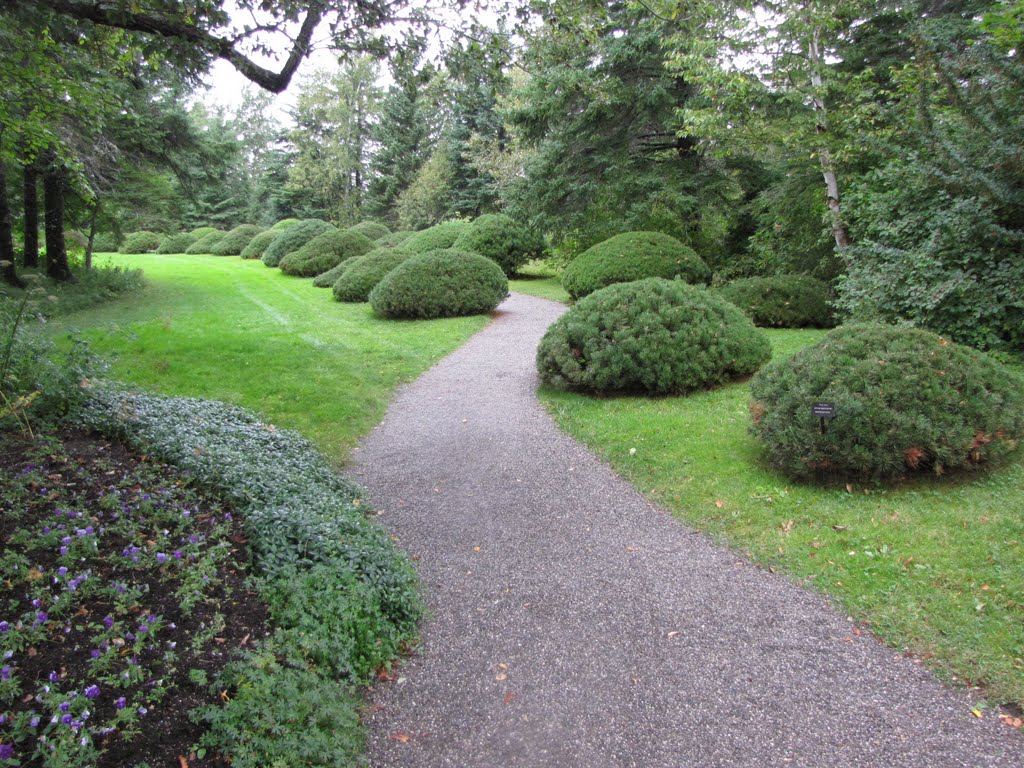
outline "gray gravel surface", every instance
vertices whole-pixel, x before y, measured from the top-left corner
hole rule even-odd
[[[827,600],[752,565],[658,510],[582,446],[560,432],[536,400],[535,351],[539,338],[565,307],[540,299],[515,294],[500,307],[492,324],[402,392],[356,453],[351,475],[364,486],[400,545],[416,559],[430,611],[420,648],[399,667],[396,681],[377,685],[367,721],[370,730],[369,759],[371,766],[432,767],[777,766],[1024,766],[1024,740],[990,714],[978,720],[965,693],[946,689],[924,669],[855,629]]]

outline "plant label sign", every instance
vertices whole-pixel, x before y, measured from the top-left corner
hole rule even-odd
[[[836,406],[834,403],[824,402],[815,402],[812,407],[812,414],[819,418],[835,418],[836,414]]]

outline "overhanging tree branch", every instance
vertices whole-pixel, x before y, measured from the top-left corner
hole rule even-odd
[[[100,0],[35,0],[38,5],[65,16],[99,25],[159,36],[192,44],[209,55],[226,60],[247,79],[264,89],[277,94],[286,89],[303,58],[308,54],[313,33],[324,16],[325,8],[321,2],[311,2],[288,56],[280,71],[276,72],[259,65],[235,48],[236,41],[215,35],[181,18],[145,12],[134,12],[119,6],[115,7]],[[16,10],[21,0],[0,0],[0,8]]]

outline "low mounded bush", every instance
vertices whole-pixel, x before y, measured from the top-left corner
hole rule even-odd
[[[333,285],[333,295],[336,300],[344,302],[363,302],[368,301],[370,293],[387,274],[414,255],[404,249],[388,248],[378,248],[351,261]]]
[[[400,230],[384,236],[377,240],[375,244],[378,247],[396,247],[403,244],[416,233],[408,230]]]
[[[159,248],[163,241],[164,237],[157,233],[146,231],[139,231],[126,236],[119,249],[119,253],[130,254],[138,254],[155,252]]]
[[[277,267],[286,255],[297,250],[317,236],[327,231],[334,230],[334,226],[322,220],[316,219],[307,219],[283,229],[266,248],[261,258],[264,264],[269,267]]]
[[[531,230],[503,215],[497,214],[487,214],[475,219],[469,227],[460,234],[453,247],[457,249],[477,253],[493,260],[501,266],[506,275],[511,277],[517,269],[531,259],[540,257],[544,253],[545,246],[543,240]]]
[[[1024,379],[989,356],[924,330],[878,324],[853,324],[833,330],[815,345],[765,367],[751,382],[753,430],[767,448],[770,459],[785,472],[801,478],[821,472],[885,479],[928,470],[937,474],[998,461],[1016,449],[1024,432]],[[826,422],[824,433],[811,407],[818,402],[835,404],[836,416]]]
[[[327,271],[317,275],[312,282],[315,287],[324,288],[331,288],[349,266],[357,259],[363,257],[357,257],[353,259],[339,263],[334,267]]]
[[[269,245],[277,236],[280,232],[279,230],[269,229],[255,235],[240,253],[241,258],[246,259],[256,259],[261,258],[266,249]]]
[[[288,254],[280,261],[279,266],[285,274],[303,277],[314,277],[327,271],[342,263],[373,250],[373,242],[363,234],[349,230],[330,229],[320,234],[295,251]]]
[[[743,310],[758,326],[790,328],[815,327],[822,328],[834,326],[833,314],[829,304],[830,292],[826,284],[809,276],[799,275],[781,275],[772,277],[754,277],[737,280],[715,289],[721,296]]]
[[[302,220],[294,218],[286,218],[275,223],[271,228],[272,231],[280,232],[281,231],[289,228],[301,222]]]
[[[558,388],[600,393],[643,393],[653,395],[681,394],[710,387],[754,372],[771,357],[768,340],[738,308],[705,289],[676,280],[650,279],[612,285],[583,298],[548,329],[539,346],[536,364],[543,381]]]
[[[263,227],[251,224],[242,224],[229,231],[221,240],[212,247],[210,254],[221,256],[235,256],[240,255],[242,251],[256,235],[264,231]]]
[[[219,243],[228,233],[218,230],[214,231],[201,237],[186,249],[185,253],[190,255],[205,254],[210,254],[213,247]]]
[[[403,246],[412,253],[420,254],[435,250],[452,248],[457,239],[470,227],[470,221],[454,220],[441,223],[427,229],[414,233],[404,241]]]
[[[176,254],[182,254],[200,238],[190,233],[172,234],[165,238],[159,247],[157,248],[156,253],[165,255]]]
[[[118,237],[112,233],[98,233],[94,236],[93,247],[94,253],[109,253],[116,252],[119,247]]]
[[[580,298],[609,285],[654,277],[670,279],[678,278],[687,283],[705,284],[710,281],[711,271],[704,261],[690,248],[673,237],[657,232],[626,232],[590,247],[571,262],[562,275],[562,285],[573,298]]]
[[[390,234],[390,230],[385,225],[375,221],[368,220],[359,223],[350,228],[349,231],[354,231],[364,235],[371,240],[376,241]]]
[[[214,227],[208,226],[201,226],[189,232],[188,234],[193,235],[197,239],[204,237],[209,234],[220,231]]]
[[[369,294],[369,302],[378,315],[390,318],[436,318],[489,313],[508,295],[508,281],[501,269],[492,261],[480,255],[448,249],[441,249],[413,256],[388,273]]]

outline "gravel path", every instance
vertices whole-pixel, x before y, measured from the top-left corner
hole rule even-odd
[[[854,628],[822,598],[751,565],[655,508],[585,449],[559,431],[537,401],[534,355],[540,336],[565,308],[543,300],[515,294],[500,307],[494,323],[399,394],[382,423],[358,449],[352,475],[364,486],[402,547],[416,558],[431,612],[418,653],[401,665],[397,682],[379,685],[367,720],[370,731],[369,757],[371,766],[487,768],[753,766],[1023,766],[1024,740],[990,715],[976,719],[964,694],[944,689],[931,675]]]

